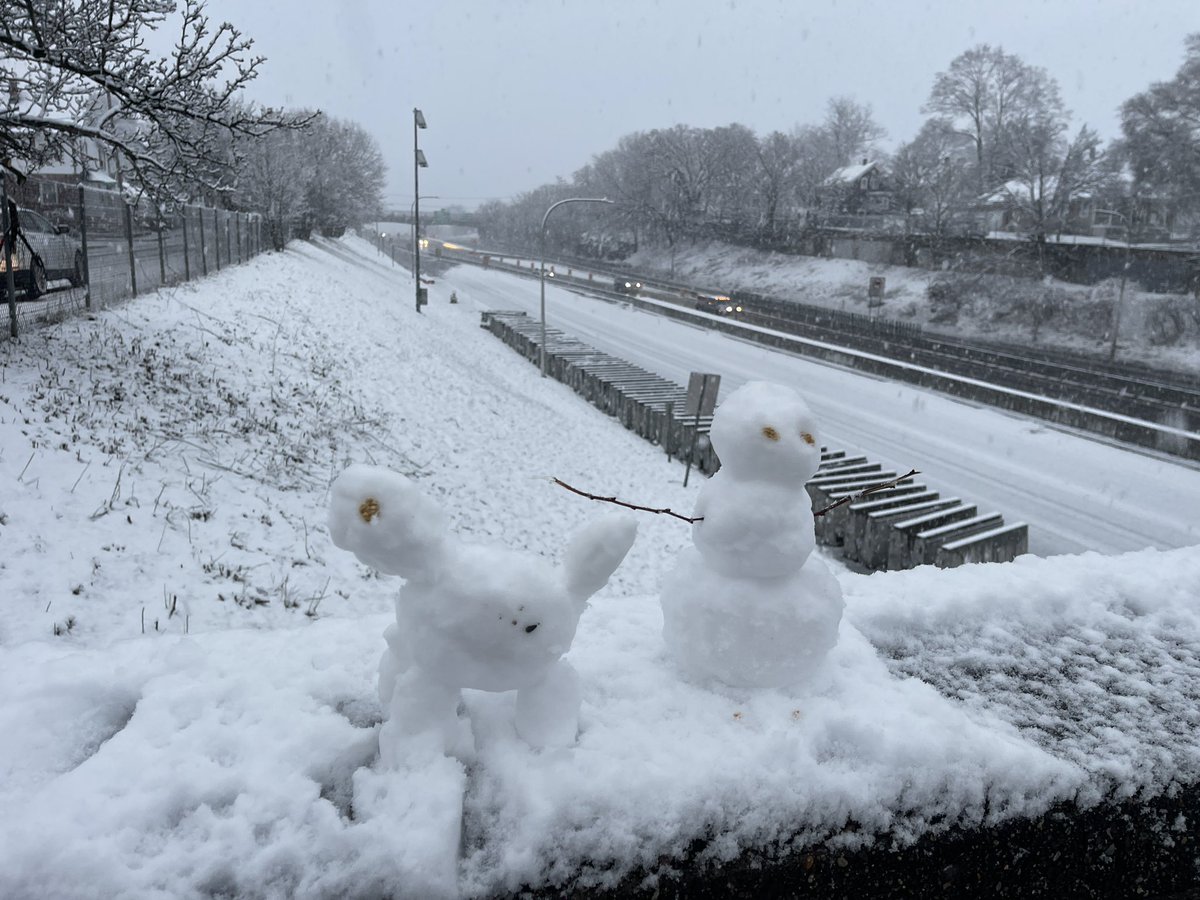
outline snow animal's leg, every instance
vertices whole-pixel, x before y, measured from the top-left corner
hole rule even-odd
[[[384,636],[388,646],[383,652],[379,663],[378,674],[378,692],[384,720],[389,716],[391,700],[395,690],[396,679],[410,668],[412,663],[411,654],[407,646],[401,638],[399,626],[394,623],[385,628]]]
[[[380,753],[383,764],[394,767],[403,763],[408,739],[420,736],[431,736],[444,753],[455,753],[460,749],[463,737],[458,721],[457,711],[461,696],[460,690],[432,679],[415,665],[396,677],[386,720],[380,731]]]
[[[515,723],[518,734],[530,745],[536,747],[564,747],[572,745],[577,737],[581,695],[579,677],[567,660],[560,660],[546,672],[545,678],[536,684],[518,691],[516,700]]]

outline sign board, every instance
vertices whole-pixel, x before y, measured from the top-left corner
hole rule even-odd
[[[688,415],[710,416],[714,411],[718,395],[720,380],[720,375],[694,372],[690,374],[684,413]]]
[[[882,305],[886,287],[886,281],[885,277],[879,276],[871,276],[869,280],[868,293],[869,307],[874,307]]]
[[[417,301],[418,307],[423,306],[428,304],[428,292],[426,288],[417,288]]]

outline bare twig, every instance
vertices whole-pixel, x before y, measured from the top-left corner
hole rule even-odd
[[[703,519],[703,517],[688,517],[675,512],[668,508],[654,508],[632,504],[619,500],[614,497],[606,497],[593,494],[580,490],[555,477],[551,480],[559,486],[580,496],[593,500],[612,503],[625,508],[638,511],[644,511],[656,514],[665,514],[682,520],[689,523],[694,523]]]
[[[611,503],[632,510],[668,515],[689,523],[702,522],[704,517],[688,517],[675,512],[668,508],[654,508],[627,503],[616,498],[597,495],[580,490],[555,477],[551,480],[559,486],[580,496],[593,500]],[[897,486],[902,481],[921,473],[914,469],[904,475],[890,481],[871,486],[855,494],[844,497],[832,504],[813,513],[814,517],[822,515],[844,504],[856,501],[868,495]]]
[[[912,469],[908,473],[890,481],[869,487],[855,494],[844,497],[832,504],[814,512],[814,517],[821,516],[842,505],[856,501],[870,494],[895,487],[902,481],[916,475],[920,474],[919,470]]]
[[[76,481],[73,485],[71,489],[70,493],[74,493],[75,489],[78,485],[83,476],[87,471],[90,468],[91,462],[89,461],[80,474]]]

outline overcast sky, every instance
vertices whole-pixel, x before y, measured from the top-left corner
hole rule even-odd
[[[1182,61],[1184,35],[1200,30],[1200,0],[856,0],[589,0],[325,0],[208,0],[211,16],[239,25],[268,60],[249,97],[272,105],[311,106],[359,123],[379,140],[390,168],[386,201],[406,210],[412,200],[412,108],[421,107],[430,126],[419,137],[430,167],[421,171],[421,193],[444,198],[422,204],[430,208],[510,197],[572,173],[631,132],[682,124],[707,128],[738,122],[761,134],[821,121],[828,98],[845,94],[871,106],[892,147],[915,136],[932,80],[957,54],[981,42],[997,44],[1057,77],[1076,126],[1086,122],[1108,139],[1119,134],[1118,105],[1154,81],[1172,77]]]

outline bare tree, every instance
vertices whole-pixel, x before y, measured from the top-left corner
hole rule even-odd
[[[973,146],[964,154],[969,140],[955,130],[949,120],[934,118],[927,121],[914,139],[900,148],[892,161],[891,172],[898,198],[905,212],[918,215],[919,225],[935,235],[941,236],[947,234],[953,220],[969,203],[974,183],[966,156],[973,153]]]
[[[1173,199],[1178,210],[1195,213],[1200,207],[1200,33],[1194,33],[1185,38],[1185,60],[1172,80],[1157,83],[1126,101],[1122,108],[1122,125],[1127,155],[1140,192]]]
[[[306,189],[312,173],[312,165],[309,157],[307,135],[296,129],[278,129],[264,136],[247,141],[243,151],[243,163],[238,181],[237,202],[243,207],[261,212],[269,241],[275,250],[282,250],[306,214]]]
[[[835,168],[854,163],[863,154],[873,150],[872,144],[886,136],[886,131],[874,121],[870,106],[861,104],[849,97],[842,96],[829,99],[823,127],[828,137],[831,152],[836,162]]]
[[[211,24],[203,0],[183,0],[182,8],[172,0],[6,0],[0,13],[0,78],[10,101],[0,109],[0,168],[15,175],[51,162],[86,156],[89,141],[102,153],[115,153],[143,186],[165,191],[177,189],[181,179],[190,179],[214,189],[228,190],[230,185],[213,174],[229,167],[230,135],[259,136],[277,127],[297,125],[296,118],[234,102],[242,89],[255,78],[264,58],[252,54],[252,42],[229,23]],[[155,57],[147,47],[147,32],[170,26],[178,36],[168,57]]]
[[[778,130],[760,139],[757,150],[761,179],[757,188],[763,205],[762,218],[764,231],[768,234],[775,234],[779,209],[795,192],[797,169],[800,157],[798,146],[793,139]]]
[[[1004,150],[1014,126],[1046,113],[1063,115],[1057,85],[1043,70],[1027,65],[1019,57],[1004,52],[1002,48],[983,44],[962,53],[951,62],[947,70],[937,75],[923,111],[940,115],[951,121],[959,132],[972,140],[975,146],[977,189],[980,195],[1006,180]]]
[[[347,227],[375,217],[381,208],[386,168],[381,151],[372,137],[356,123],[321,116],[309,125],[304,149],[311,168],[306,188],[306,210],[310,226],[329,236],[340,236]]]

